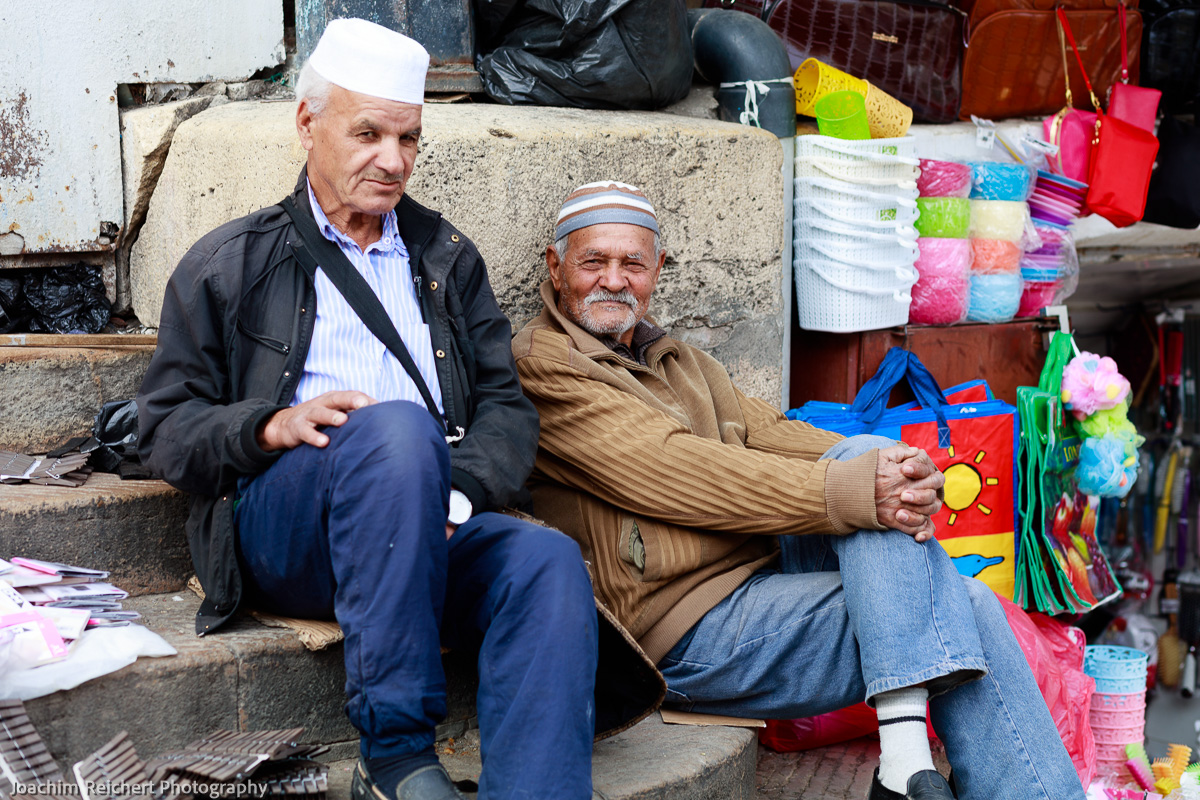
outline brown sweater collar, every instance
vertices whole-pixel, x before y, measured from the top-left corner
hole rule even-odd
[[[541,284],[540,293],[544,303],[541,321],[551,327],[559,329],[569,337],[576,348],[586,357],[593,360],[611,359],[616,360],[625,360],[600,339],[596,337],[563,315],[559,309],[557,295],[550,280],[546,280]],[[645,353],[647,365],[653,367],[664,353],[679,353],[678,345],[668,334],[651,343]],[[643,320],[655,326],[653,319],[648,316]]]

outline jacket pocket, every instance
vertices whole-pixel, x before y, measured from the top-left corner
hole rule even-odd
[[[662,530],[663,524],[656,521],[624,514],[622,521],[620,544],[620,557],[642,581],[656,581],[663,578],[663,567],[664,561],[661,547],[666,539]]]
[[[237,328],[239,332],[256,342],[268,348],[284,355],[290,354],[290,345],[288,342],[250,330],[239,317],[237,324]]]

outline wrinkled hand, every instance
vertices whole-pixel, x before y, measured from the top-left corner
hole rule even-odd
[[[329,443],[329,437],[320,431],[321,427],[330,426],[339,427],[347,421],[349,412],[377,403],[375,399],[359,391],[334,391],[325,393],[308,401],[278,412],[271,416],[257,434],[258,445],[266,451],[289,450],[306,443],[322,449]]]
[[[912,536],[920,543],[933,537],[934,527],[931,517],[943,506],[938,492],[944,485],[944,477],[923,450],[902,445],[880,449],[876,475],[875,497],[878,521],[889,528],[894,528]]]

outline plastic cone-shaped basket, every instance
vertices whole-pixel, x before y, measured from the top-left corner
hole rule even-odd
[[[865,94],[865,105],[872,138],[898,138],[905,135],[912,123],[913,117],[912,109],[868,82]]]
[[[796,92],[796,109],[798,114],[815,117],[815,104],[822,97],[832,92],[849,90],[867,96],[869,83],[821,62],[813,58],[809,58],[801,64],[794,75],[793,81]],[[911,121],[911,110],[908,117]]]

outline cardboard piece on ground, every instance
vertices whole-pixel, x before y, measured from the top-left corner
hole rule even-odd
[[[337,622],[314,620],[308,620],[278,616],[270,613],[252,610],[251,615],[260,622],[269,627],[294,629],[305,647],[311,651],[319,651],[344,640],[344,634]],[[203,600],[205,594],[197,577],[194,575],[188,580],[187,587]]]
[[[344,640],[344,634],[337,622],[284,617],[252,609],[251,615],[264,625],[271,627],[286,627],[295,631],[306,648],[311,651],[319,651]]]
[[[751,728],[765,728],[767,723],[763,720],[681,711],[663,708],[660,712],[663,722],[667,724],[677,724],[703,726],[712,726],[716,725]]]

